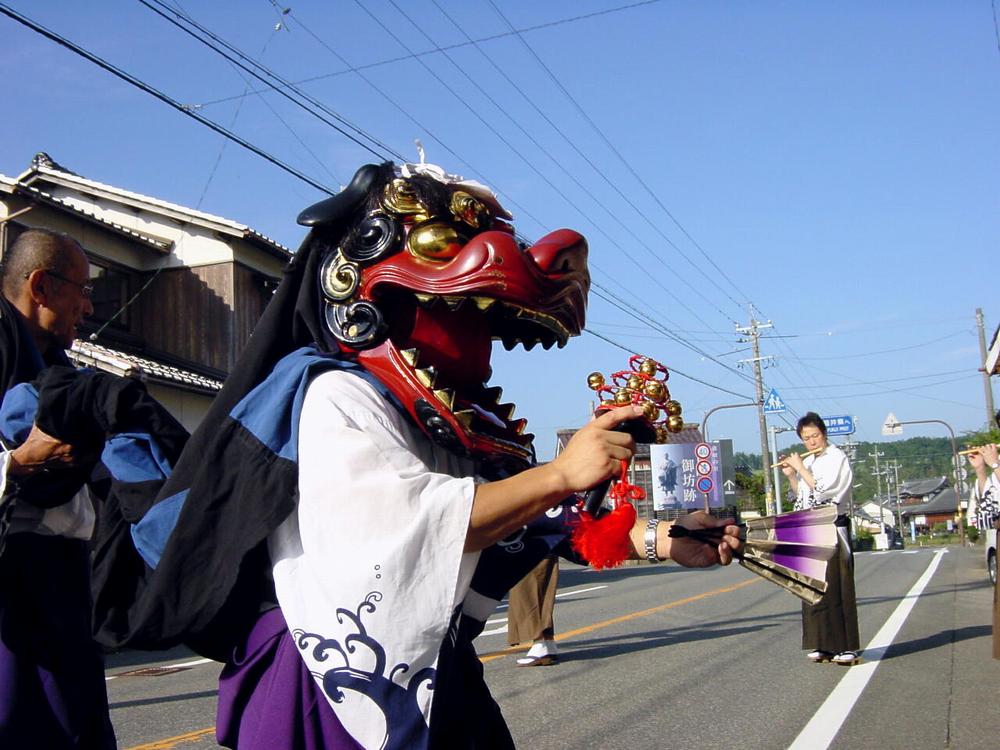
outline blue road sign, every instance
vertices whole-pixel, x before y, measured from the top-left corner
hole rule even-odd
[[[843,415],[824,417],[822,418],[827,428],[827,434],[832,436],[843,435],[849,435],[855,433],[855,426],[852,416]]]
[[[764,406],[763,410],[765,414],[776,414],[786,412],[786,406],[774,387],[773,387],[764,401]]]

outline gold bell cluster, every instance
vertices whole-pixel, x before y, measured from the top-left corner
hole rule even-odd
[[[679,433],[684,427],[681,402],[671,399],[666,383],[669,376],[668,369],[653,359],[633,354],[629,360],[629,369],[615,372],[611,376],[610,386],[602,373],[594,372],[588,376],[588,386],[598,394],[601,406],[606,408],[632,404],[641,406],[644,417],[655,429],[657,443],[666,443],[668,433]]]

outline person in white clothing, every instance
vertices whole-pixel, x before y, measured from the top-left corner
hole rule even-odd
[[[828,442],[826,425],[818,414],[810,411],[798,421],[796,430],[809,455],[790,454],[781,459],[782,471],[796,490],[795,511],[833,503],[839,510],[835,523],[838,531],[838,550],[827,566],[827,591],[816,605],[803,604],[802,614],[803,626],[802,647],[809,652],[808,657],[815,662],[831,661],[848,666],[857,663],[860,646],[853,569],[853,554],[850,539],[850,523],[846,512],[852,493],[853,473],[845,453]]]
[[[1000,452],[995,444],[988,444],[969,454],[967,458],[977,478],[970,491],[970,502],[968,512],[969,523],[982,531],[993,528],[1000,513],[1000,462]]]

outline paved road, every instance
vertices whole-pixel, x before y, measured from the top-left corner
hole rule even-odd
[[[883,749],[1000,748],[1000,662],[990,659],[991,596],[980,551],[955,547],[858,554],[857,581],[862,640],[867,647],[865,664],[852,668],[808,663],[799,647],[800,625],[798,600],[736,566],[708,571],[688,571],[669,564],[596,572],[569,565],[562,570],[556,620],[563,657],[559,665],[541,668],[515,668],[514,654],[506,649],[502,608],[477,643],[489,681],[520,747],[542,750],[573,748],[680,748],[733,747],[747,750],[879,748]],[[112,713],[122,749],[191,750],[216,747],[212,733],[216,666],[181,651],[160,655],[133,653],[113,656],[108,671]],[[122,676],[141,667],[180,665],[178,671]]]

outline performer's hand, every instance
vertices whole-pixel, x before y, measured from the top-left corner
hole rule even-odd
[[[548,466],[557,471],[564,480],[567,492],[585,491],[620,472],[621,460],[630,460],[635,450],[635,440],[626,433],[614,431],[615,427],[625,421],[641,417],[643,411],[638,407],[629,405],[615,408],[603,413],[575,433],[561,453]]]
[[[28,476],[42,469],[69,468],[80,460],[73,446],[49,435],[41,430],[37,425],[33,425],[27,438],[20,446],[11,452],[11,461],[8,468],[8,474],[12,476]]]
[[[700,510],[676,519],[675,523],[691,530],[724,527],[723,535],[718,545],[714,547],[702,541],[688,537],[671,538],[664,533],[661,539],[658,533],[658,549],[663,550],[664,539],[669,546],[667,550],[669,558],[686,567],[709,567],[716,564],[729,565],[732,561],[734,551],[741,551],[744,543],[739,539],[740,528],[733,525],[734,519],[718,519]]]
[[[987,470],[986,463],[981,452],[977,450],[967,455],[968,462],[978,477],[985,477]]]
[[[783,465],[791,468],[796,473],[801,474],[804,472],[805,468],[802,457],[796,453],[792,453],[783,459]]]
[[[797,474],[796,470],[787,462],[787,457],[781,456],[779,460],[781,471],[790,481],[794,481]]]
[[[988,468],[993,464],[998,463],[998,450],[995,444],[991,443],[980,447],[980,454],[986,467]]]

